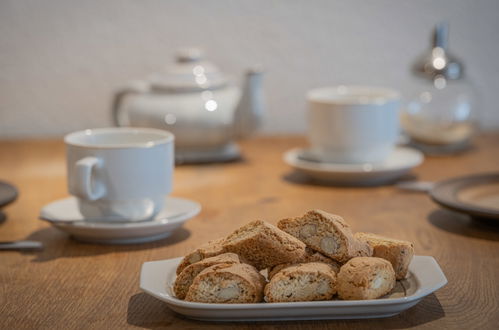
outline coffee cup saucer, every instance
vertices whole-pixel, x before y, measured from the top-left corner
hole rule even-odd
[[[78,206],[78,200],[74,197],[68,197],[53,202],[46,205],[41,209],[39,217],[40,219],[48,222],[55,227],[69,234],[74,238],[78,240],[92,243],[109,244],[130,244],[150,242],[170,236],[174,230],[182,226],[184,222],[197,215],[201,209],[201,205],[197,202],[182,198],[170,197],[165,197],[165,209],[159,212],[155,217],[150,220],[145,221],[127,222],[125,218],[123,221],[108,221],[101,219],[92,219],[89,222],[80,212]]]
[[[329,182],[333,184],[348,185],[376,185],[389,183],[409,172],[413,168],[423,163],[424,157],[420,151],[411,148],[397,146],[384,162],[378,163],[371,163],[351,164],[327,162],[312,154],[308,148],[297,148],[287,151],[283,156],[283,161],[289,165],[297,171],[317,180]]]

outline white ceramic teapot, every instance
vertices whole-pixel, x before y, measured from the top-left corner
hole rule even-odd
[[[133,82],[116,93],[113,104],[113,116],[116,126],[126,126],[149,127],[168,130],[175,135],[176,160],[180,162],[197,162],[227,160],[239,156],[239,151],[233,141],[237,138],[247,136],[259,126],[262,120],[263,107],[262,90],[262,71],[257,69],[248,69],[242,89],[230,83],[226,76],[213,64],[203,59],[199,50],[189,49],[178,53],[176,63],[165,72],[151,75],[146,80]]]

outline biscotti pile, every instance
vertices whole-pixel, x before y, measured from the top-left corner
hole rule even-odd
[[[238,229],[228,236],[205,244],[184,257],[177,269],[177,276],[173,288],[176,297],[188,301],[210,303],[244,303],[309,301],[330,300],[336,297],[340,299],[351,300],[376,299],[390,292],[395,285],[397,279],[405,279],[414,252],[413,243],[384,237],[368,233],[353,233],[348,224],[339,216],[330,214],[320,210],[313,210],[299,217],[280,220],[276,226],[263,221],[253,221]]]

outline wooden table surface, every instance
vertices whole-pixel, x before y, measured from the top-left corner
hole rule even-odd
[[[183,197],[199,201],[203,206],[202,212],[188,222],[170,238],[147,244],[116,246],[80,243],[70,238],[64,233],[37,219],[40,208],[51,201],[67,196],[65,173],[64,147],[62,140],[0,141],[0,179],[16,185],[20,192],[18,200],[3,210],[9,218],[0,225],[0,240],[31,239],[44,242],[44,250],[37,252],[0,251],[0,329],[59,329],[90,328],[101,329],[130,328],[231,329],[236,323],[212,323],[189,320],[172,312],[164,303],[139,291],[139,270],[143,262],[182,256],[206,241],[220,237],[255,218],[275,223],[281,218],[299,215],[308,210],[317,208],[341,215],[358,231],[369,231],[414,242],[416,254],[434,256],[449,280],[446,286],[425,298],[417,306],[388,319],[243,323],[238,325],[241,329],[258,328],[283,329],[371,328],[494,329],[499,323],[499,228],[473,222],[466,216],[441,209],[424,194],[402,192],[391,186],[360,188],[335,187],[314,183],[295,173],[281,160],[282,153],[292,147],[306,145],[303,137],[260,137],[241,143],[245,159],[239,162],[198,166],[179,166],[175,171],[173,196]],[[474,149],[462,154],[450,157],[428,158],[411,173],[421,180],[439,180],[461,175],[499,170],[499,134],[488,134],[477,137]]]

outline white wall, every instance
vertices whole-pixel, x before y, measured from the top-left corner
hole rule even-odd
[[[304,132],[306,124],[304,93],[311,88],[328,84],[353,83],[385,85],[403,89],[409,82],[408,65],[428,44],[433,24],[443,19],[450,21],[451,31],[450,47],[467,65],[467,73],[481,93],[481,122],[487,128],[499,128],[499,112],[496,100],[499,90],[499,1],[432,0],[408,1],[383,0],[317,1],[251,0],[247,1],[85,0],[10,0],[0,0],[0,137],[57,136],[80,128],[110,126],[109,104],[113,89],[127,80],[143,77],[170,62],[177,48],[195,45],[202,47],[213,61],[229,73],[239,75],[244,68],[254,63],[262,63],[267,69],[265,87],[268,110],[263,132]]]

